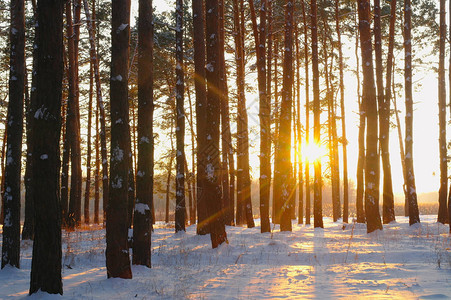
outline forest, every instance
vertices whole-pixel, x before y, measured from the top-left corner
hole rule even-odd
[[[63,296],[69,299],[88,297],[97,299],[274,298],[339,298],[368,296],[378,298],[451,298],[451,194],[448,171],[451,111],[451,1],[439,0],[298,0],[154,0],[0,0],[0,141],[1,244],[0,299],[16,299],[30,295],[37,300]]]

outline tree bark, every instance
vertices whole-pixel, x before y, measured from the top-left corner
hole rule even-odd
[[[35,237],[33,245],[33,252],[29,293],[32,294],[40,290],[52,294],[62,294],[61,261],[62,257],[61,242],[61,219],[60,202],[58,190],[60,156],[59,145],[61,126],[61,101],[63,70],[63,1],[49,1],[37,0],[37,34],[38,38],[36,51],[37,57],[36,70],[36,102],[34,108],[33,135],[32,139],[33,159],[32,181],[35,218]]]
[[[106,252],[107,277],[117,277],[127,279],[132,278],[132,273],[130,265],[128,242],[128,202],[133,200],[128,198],[128,181],[130,160],[128,156],[130,144],[128,94],[128,69],[130,24],[130,0],[118,0],[112,3],[112,41],[110,91],[111,129],[110,188],[111,193],[107,209],[106,236],[107,247]]]
[[[443,224],[448,223],[447,202],[448,176],[447,167],[447,152],[446,129],[446,91],[445,68],[445,53],[446,31],[446,20],[445,15],[446,6],[445,0],[440,0],[440,31],[439,54],[438,87],[439,105],[439,140],[440,172],[439,206],[437,221]]]
[[[244,41],[241,29],[241,20],[239,11],[238,0],[234,0],[233,3],[234,14],[235,46],[235,57],[237,74],[236,78],[237,88],[237,167],[237,211],[236,224],[240,225],[244,223],[244,205],[246,202],[246,198],[250,198],[250,181],[249,158],[248,125],[248,117],[246,109],[245,88],[245,72],[244,53],[245,55],[243,44]]]
[[[321,114],[320,106],[319,83],[318,56],[318,40],[317,17],[317,0],[311,0],[311,23],[312,45],[312,60],[313,82],[313,98],[314,126],[314,143],[318,146],[320,143],[320,112]],[[323,228],[322,211],[322,185],[321,162],[319,159],[314,161],[314,211],[314,228],[319,227]]]
[[[377,153],[378,136],[377,103],[373,72],[372,49],[370,22],[370,5],[369,0],[358,0],[359,27],[362,62],[363,78],[363,102],[366,107],[367,119],[368,124],[366,140],[365,177],[365,208],[367,223],[367,232],[369,233],[382,228],[379,211],[379,159]]]
[[[298,148],[297,157],[298,155],[298,166],[299,190],[298,195],[299,199],[298,204],[298,224],[303,224],[303,220],[304,216],[303,214],[304,200],[304,189],[303,170],[301,146],[302,134],[301,122],[300,118],[301,114],[300,94],[301,86],[300,71],[301,63],[300,56],[299,33],[299,28],[300,27],[296,26],[296,81],[296,114],[296,124],[297,140],[296,144]]]
[[[20,268],[20,202],[21,194],[20,190],[21,182],[21,165],[22,147],[23,115],[25,72],[25,8],[23,0],[14,0],[10,2],[11,23],[10,32],[10,62],[9,85],[9,97],[8,108],[6,166],[4,176],[4,193],[3,197],[4,207],[3,239],[2,248],[2,269],[7,265]]]
[[[269,211],[270,186],[271,170],[271,164],[270,160],[271,154],[271,143],[270,98],[267,93],[267,86],[270,82],[267,82],[266,59],[266,47],[267,35],[266,31],[267,27],[266,22],[267,0],[262,0],[260,6],[260,21],[258,41],[256,52],[258,52],[257,60],[258,78],[259,100],[260,137],[260,202],[261,224],[261,232],[270,232]]]
[[[358,51],[359,45],[359,33],[357,30],[355,34],[356,38],[355,49],[356,64],[357,72],[356,70],[357,84],[357,92],[359,107],[359,124],[358,143],[359,147],[357,169],[357,182],[356,201],[357,223],[365,223],[365,213],[363,201],[364,193],[364,180],[365,158],[365,137],[366,115],[366,107],[364,102],[365,98],[361,97],[360,86],[361,88],[360,71],[360,67]],[[356,14],[356,24],[358,17]]]
[[[109,182],[107,149],[106,138],[105,111],[103,101],[100,77],[99,63],[97,55],[95,39],[96,34],[95,31],[95,22],[94,22],[90,12],[87,0],[83,0],[83,4],[86,17],[89,35],[90,49],[90,59],[94,67],[94,74],[95,78],[96,90],[97,107],[99,111],[100,130],[99,132],[100,138],[100,142],[102,165],[102,177],[103,199],[104,223],[106,220],[106,212],[108,204],[109,194]]]
[[[153,199],[154,149],[153,126],[153,113],[154,109],[153,96],[153,29],[152,0],[140,0],[139,5],[138,32],[138,160],[136,182],[136,198],[133,231],[133,264],[151,267],[151,239],[152,219],[151,210]]]
[[[404,36],[405,66],[404,70],[405,88],[405,99],[406,111],[405,122],[406,126],[405,131],[405,148],[406,154],[405,158],[407,181],[407,187],[406,185],[409,207],[409,224],[412,225],[420,222],[415,183],[414,167],[413,162],[413,102],[412,95],[413,97],[412,88],[412,56],[411,33],[411,13],[412,9],[410,0],[404,0]]]
[[[91,152],[92,154],[91,145],[91,138],[92,116],[92,112],[93,90],[93,74],[92,65],[90,65],[90,80],[88,106],[88,123],[87,132],[88,130],[87,137],[87,151],[86,174],[85,192],[84,199],[84,220],[85,224],[90,224],[90,214],[89,205],[90,201],[91,179]]]
[[[280,221],[280,231],[291,231],[291,210],[293,209],[291,199],[293,192],[291,157],[291,130],[292,106],[293,67],[292,69],[293,59],[292,53],[293,47],[293,15],[294,7],[292,1],[286,0],[285,13],[285,32],[283,70],[283,86],[281,106],[280,119],[279,136],[276,151],[274,184],[276,208],[276,216],[279,215]]]
[[[207,124],[206,120],[207,106],[206,81],[205,58],[205,16],[202,0],[192,0],[193,20],[193,34],[194,56],[195,72],[196,110],[197,152],[197,212],[198,221],[197,226],[197,234],[204,235],[210,232],[207,223],[207,201],[205,190],[206,179],[204,170],[206,165],[206,159],[204,149],[206,149],[206,134]]]
[[[383,76],[382,55],[381,21],[381,13],[380,0],[374,0],[374,15],[375,53],[376,71],[377,93],[377,97],[379,110],[380,144],[380,152],[382,160],[383,174],[383,223],[387,224],[395,220],[394,204],[394,200],[389,151],[390,101],[385,97],[384,92]]]
[[[340,100],[341,115],[342,133],[343,164],[343,222],[348,224],[349,208],[349,196],[348,177],[347,154],[347,149],[346,126],[345,118],[344,89],[345,91],[344,82],[344,71],[343,54],[341,36],[341,30],[339,18],[340,14],[339,5],[339,1],[335,0],[335,5],[336,25],[339,57],[338,56],[339,70],[339,78]]]
[[[308,146],[310,139],[310,118],[309,114],[310,110],[310,97],[309,64],[308,34],[308,27],[306,13],[305,1],[303,0],[301,3],[302,14],[304,31],[304,59],[305,81],[305,91],[306,103],[305,108],[306,117],[305,142]],[[305,166],[305,182],[306,188],[305,195],[306,193],[305,214],[305,224],[310,225],[311,206],[310,183],[310,165],[308,157],[306,157]]]
[[[183,0],[177,0],[176,3],[176,80],[176,87],[175,91],[176,95],[176,196],[175,219],[175,231],[185,231],[185,189],[184,185],[185,179],[185,171],[184,167],[185,155],[184,147],[185,131],[184,95],[184,83],[183,60]]]
[[[220,135],[219,131],[220,111],[220,97],[217,92],[220,88],[219,65],[219,17],[218,0],[206,0],[206,27],[207,47],[206,52],[207,56],[206,63],[207,95],[206,117],[208,126],[206,129],[206,147],[201,150],[206,158],[206,164],[202,169],[206,178],[204,191],[207,202],[207,218],[210,231],[212,246],[214,249],[227,240],[227,236],[225,231],[224,218],[221,209],[222,196],[220,182],[220,175],[221,171],[220,162],[219,141]]]

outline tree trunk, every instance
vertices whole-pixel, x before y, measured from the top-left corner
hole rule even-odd
[[[172,169],[173,160],[174,156],[173,155],[175,151],[174,147],[173,138],[173,127],[171,123],[170,137],[170,141],[171,147],[169,162],[167,169],[168,175],[167,173],[166,188],[165,209],[165,223],[169,223],[169,212],[170,192],[171,181]]]
[[[318,40],[317,17],[317,0],[311,0],[311,22],[312,44],[312,59],[313,81],[313,94],[314,98],[313,100],[314,122],[314,143],[319,146],[320,142],[320,112],[321,114],[320,105],[319,82],[318,57]],[[315,171],[314,180],[314,227],[323,227],[322,212],[322,184],[321,163],[320,159],[314,160],[314,173]]]
[[[90,59],[94,67],[94,72],[96,88],[97,107],[99,111],[100,131],[99,130],[101,151],[102,165],[102,178],[103,196],[103,200],[104,222],[106,221],[106,212],[109,200],[109,184],[108,163],[106,139],[105,111],[103,102],[101,85],[100,76],[99,63],[97,55],[95,40],[95,23],[91,17],[87,0],[83,0],[83,4],[87,21],[88,30],[89,34],[90,50]]]
[[[395,220],[394,205],[394,200],[391,175],[391,169],[389,155],[389,120],[390,116],[389,105],[389,100],[387,108],[387,101],[384,95],[382,56],[381,20],[381,13],[380,0],[374,0],[374,19],[375,51],[376,73],[377,94],[377,98],[379,110],[380,142],[380,150],[384,177],[383,178],[383,223],[387,224]]]
[[[206,164],[202,169],[206,178],[204,191],[207,202],[207,212],[208,224],[210,231],[212,246],[214,249],[227,240],[224,222],[224,217],[221,210],[222,195],[220,185],[220,173],[221,171],[219,157],[220,159],[219,145],[220,97],[217,92],[220,88],[219,61],[219,19],[218,0],[206,0],[206,27],[207,47],[206,51],[207,55],[206,63],[207,97],[206,118],[208,126],[206,129],[206,146],[203,150],[203,157],[207,157]]]
[[[35,217],[35,237],[33,245],[33,253],[31,269],[30,294],[34,293],[40,290],[52,294],[62,294],[61,261],[62,257],[61,242],[61,218],[60,203],[58,195],[58,189],[60,156],[59,145],[61,126],[61,103],[63,68],[63,9],[64,3],[60,1],[49,1],[37,0],[37,33],[38,38],[36,52],[37,56],[36,69],[36,101],[33,105],[34,111],[32,146],[33,152],[32,174],[33,198]]]
[[[267,85],[268,85],[266,73],[266,45],[267,35],[266,31],[267,27],[266,22],[267,0],[262,0],[260,7],[260,20],[258,44],[257,50],[259,54],[257,58],[259,101],[260,136],[260,203],[261,225],[261,232],[270,232],[269,211],[270,186],[271,170],[271,142],[270,99],[267,92]]]
[[[31,144],[33,121],[34,117],[32,114],[33,110],[33,106],[36,101],[36,95],[35,88],[36,82],[35,73],[32,72],[32,84],[31,95],[28,90],[27,70],[25,66],[25,107],[27,148],[26,157],[26,163],[24,179],[25,187],[25,210],[24,223],[22,233],[22,240],[34,240],[34,214],[32,192],[32,148],[32,142]],[[36,55],[33,55],[33,69],[36,65]],[[36,14],[34,14],[33,21],[36,22]],[[35,45],[37,41],[35,39],[32,44]]]
[[[195,176],[196,172],[195,153],[196,153],[195,148],[195,144],[196,134],[194,129],[193,120],[193,109],[191,97],[190,89],[187,90],[188,98],[190,115],[189,116],[189,121],[191,136],[191,150],[192,154],[191,158],[192,170],[189,176],[189,192],[192,197],[189,203],[190,225],[196,224],[196,214],[197,208],[196,201],[197,203],[196,188],[196,180]],[[186,161],[186,156],[185,159]]]
[[[447,203],[448,176],[447,167],[447,152],[446,129],[446,91],[445,68],[445,43],[446,37],[445,0],[440,0],[440,28],[439,61],[439,77],[438,81],[439,111],[439,136],[440,158],[440,180],[439,199],[438,222],[444,224],[448,222]]]
[[[236,78],[237,90],[237,169],[237,207],[236,224],[240,225],[244,224],[244,205],[246,202],[246,198],[250,198],[250,184],[249,153],[248,130],[248,118],[246,109],[245,86],[245,70],[244,53],[245,55],[243,44],[244,40],[242,31],[240,13],[238,5],[238,0],[234,0],[233,3],[234,14],[235,46],[235,57],[237,74]]]
[[[4,123],[5,129],[3,134],[2,143],[2,148],[0,161],[1,167],[0,165],[2,177],[0,184],[0,191],[1,195],[0,199],[2,199],[2,202],[0,216],[0,223],[3,224],[4,218],[4,203],[3,199],[4,191],[4,187],[5,175],[4,177],[5,171],[6,145],[7,131],[7,127],[8,115],[5,119]]]
[[[361,88],[360,71],[360,67],[358,51],[359,45],[359,33],[357,30],[355,34],[356,38],[355,48],[357,83],[357,92],[359,107],[359,123],[358,144],[359,150],[358,154],[357,173],[357,182],[356,201],[357,223],[365,223],[365,214],[363,202],[364,192],[364,180],[365,158],[365,137],[366,115],[366,107],[364,102],[365,98],[361,97],[360,86]],[[357,14],[356,16],[356,24],[357,22]]]
[[[210,232],[207,224],[207,201],[205,190],[206,179],[204,169],[205,171],[206,161],[205,152],[207,140],[206,139],[207,119],[206,121],[207,105],[205,60],[205,26],[203,0],[192,0],[193,20],[193,34],[194,56],[195,72],[196,110],[197,152],[197,200],[197,214],[198,218],[197,229],[197,234],[204,235]]]
[[[20,190],[21,180],[21,167],[22,145],[24,93],[25,79],[25,16],[24,12],[25,8],[23,0],[13,0],[10,4],[11,21],[10,38],[10,62],[8,111],[6,164],[4,176],[4,193],[3,197],[4,207],[3,240],[2,247],[2,269],[7,265],[19,268],[20,264],[20,202],[21,194]]]
[[[184,145],[185,135],[185,124],[184,101],[184,83],[183,60],[183,0],[177,0],[176,3],[176,79],[177,79],[175,92],[176,94],[176,196],[175,219],[175,231],[185,231],[185,189],[184,185],[185,179],[185,171],[184,167],[185,157]]]
[[[339,5],[339,1],[337,0],[335,2],[335,14],[338,46],[339,58],[338,56],[339,64],[339,77],[340,99],[342,134],[343,163],[343,222],[348,224],[349,206],[349,196],[348,177],[347,154],[346,124],[345,119],[344,89],[344,70],[343,55],[341,37],[341,29],[339,19],[340,14]]]
[[[404,40],[405,62],[404,76],[405,82],[405,99],[406,111],[405,122],[406,126],[405,131],[405,148],[406,154],[405,159],[407,179],[407,187],[406,185],[409,207],[409,224],[412,225],[420,222],[415,181],[413,158],[413,115],[412,82],[412,56],[411,33],[411,4],[410,0],[404,0]]]
[[[299,29],[297,25],[296,30],[296,91],[296,106],[297,118],[296,122],[297,142],[296,144],[298,148],[297,157],[298,155],[298,166],[299,188],[298,215],[298,224],[303,224],[303,214],[304,200],[303,196],[304,192],[304,184],[303,177],[301,144],[302,136],[302,131],[300,117],[301,116],[300,112],[301,108],[300,101],[300,91],[301,87],[300,72],[300,56],[299,33]]]
[[[306,127],[305,131],[306,139],[305,143],[308,145],[310,140],[310,119],[309,114],[310,110],[309,79],[309,66],[308,33],[308,27],[306,13],[305,1],[303,0],[301,2],[302,13],[304,32],[304,59],[305,79],[306,115]],[[305,216],[305,224],[310,225],[311,206],[310,189],[310,166],[308,158],[306,156],[305,167],[306,201]]]
[[[95,162],[94,188],[95,199],[94,202],[94,223],[99,225],[100,221],[99,217],[100,203],[100,158],[99,137],[100,139],[99,132],[99,109],[96,109],[95,114],[96,129],[95,144],[96,153]]]
[[[367,120],[368,124],[366,140],[365,177],[365,208],[367,223],[367,232],[369,233],[378,229],[382,230],[382,226],[379,211],[379,159],[377,153],[378,136],[377,111],[377,105],[376,92],[374,82],[372,54],[372,48],[370,22],[370,5],[369,0],[358,0],[359,27],[362,62],[363,78],[363,102],[366,107]]]
[[[128,202],[134,199],[128,199],[128,186],[130,163],[128,147],[130,147],[128,94],[128,69],[130,25],[130,0],[119,0],[112,3],[112,40],[110,94],[111,128],[110,188],[111,194],[107,208],[106,239],[107,244],[106,257],[107,273],[108,277],[132,278],[129,255],[128,240],[128,216],[127,212]]]
[[[87,145],[86,180],[85,186],[84,205],[84,220],[85,224],[90,224],[90,214],[89,205],[90,201],[91,179],[91,137],[92,115],[92,111],[93,89],[93,74],[92,65],[90,65],[90,80],[89,91],[88,108],[88,112]]]
[[[393,97],[392,101],[393,101],[397,125],[398,139],[400,151],[400,155],[402,168],[403,176],[403,190],[405,198],[404,209],[405,216],[408,216],[408,200],[406,187],[407,185],[407,176],[405,162],[405,153],[403,139],[402,135],[401,124],[399,116],[399,112],[397,108],[397,104],[396,97]],[[392,84],[393,92],[394,90],[394,79]]]
[[[72,9],[70,2],[66,2],[66,15],[67,25],[68,47],[68,80],[69,86],[66,125],[66,137],[70,147],[71,175],[69,197],[68,226],[70,230],[80,225],[81,215],[81,190],[82,186],[81,173],[80,137],[80,121],[79,106],[77,94],[77,77],[76,68],[77,66],[75,62],[77,57],[76,53],[74,27],[72,20]]]
[[[291,210],[293,209],[291,199],[293,192],[291,157],[291,135],[292,103],[293,70],[292,66],[293,62],[292,49],[293,51],[293,3],[289,0],[287,0],[285,14],[285,32],[283,70],[283,86],[281,106],[278,145],[276,149],[275,171],[274,184],[276,208],[276,217],[279,213],[281,231],[292,231],[291,220]]]
[[[152,0],[140,0],[139,5],[138,32],[138,142],[138,160],[136,182],[136,195],[135,210],[133,228],[133,264],[151,267],[151,239],[152,219],[151,210],[153,199],[154,149],[153,126],[153,112],[154,108],[153,97],[153,31]]]

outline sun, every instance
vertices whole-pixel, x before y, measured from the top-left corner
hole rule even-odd
[[[312,162],[320,160],[327,154],[327,150],[325,146],[320,145],[316,143],[311,143],[307,144],[303,143],[301,147],[301,153],[304,160],[307,161]]]

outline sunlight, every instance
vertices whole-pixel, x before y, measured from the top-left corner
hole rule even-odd
[[[321,160],[327,153],[327,147],[323,145],[320,145],[316,143],[311,143],[307,144],[303,143],[301,147],[301,152],[302,156],[305,161],[313,162],[319,160]]]

